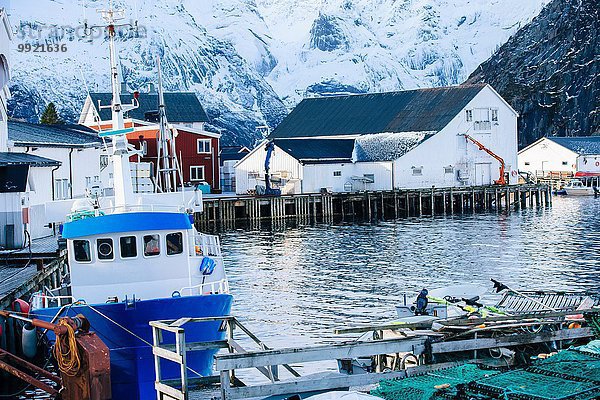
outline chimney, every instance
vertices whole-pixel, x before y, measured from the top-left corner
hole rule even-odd
[[[156,93],[156,91],[154,83],[150,83],[152,82],[148,83],[148,93]]]
[[[127,93],[129,92],[127,83],[123,81],[122,83],[121,81],[121,93]]]

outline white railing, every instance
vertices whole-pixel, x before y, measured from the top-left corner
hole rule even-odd
[[[37,292],[32,295],[30,304],[31,302],[32,309],[42,309],[54,307],[61,307],[72,304],[76,303],[78,301],[72,296],[57,296],[49,294]]]
[[[180,290],[180,294],[183,296],[201,295],[218,294],[229,294],[229,287],[227,279],[222,279],[222,280],[210,282],[188,287],[185,287]]]
[[[208,256],[212,257],[221,258],[222,257],[219,237],[214,235],[209,235],[198,233],[190,237],[190,256],[201,257]]]
[[[68,221],[90,217],[96,217],[108,214],[112,214],[116,212],[120,213],[135,212],[161,212],[182,213],[186,212],[186,207],[179,205],[149,204],[145,204],[141,205],[130,205],[124,206],[106,207],[95,209],[75,211],[67,216]]]

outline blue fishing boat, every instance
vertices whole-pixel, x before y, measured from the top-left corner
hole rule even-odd
[[[156,399],[154,387],[155,378],[150,321],[191,317],[219,317],[229,315],[232,303],[218,237],[200,233],[193,226],[193,212],[202,206],[197,193],[192,200],[186,200],[184,191],[144,195],[134,194],[130,168],[131,149],[125,135],[132,130],[125,127],[123,113],[138,107],[137,98],[130,104],[121,104],[120,84],[115,47],[115,24],[119,14],[112,10],[104,11],[109,40],[113,99],[110,107],[112,111],[112,128],[99,134],[111,140],[111,158],[114,169],[115,199],[89,199],[76,201],[62,228],[62,237],[66,239],[70,277],[67,295],[60,295],[48,290],[34,294],[31,316],[50,321],[60,317],[82,314],[90,321],[91,327],[110,349],[112,399]],[[192,324],[186,330],[186,342],[200,342],[222,340],[225,334],[219,321]],[[215,350],[205,350],[187,355],[188,375],[210,376]],[[161,369],[163,379],[180,377],[179,365],[165,362]],[[178,166],[176,162],[159,171],[173,188]],[[162,100],[160,106],[162,145],[170,145]],[[50,331],[47,338],[55,340]]]

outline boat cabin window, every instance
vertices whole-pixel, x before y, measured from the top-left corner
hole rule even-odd
[[[75,261],[82,262],[91,262],[91,255],[90,242],[87,240],[74,240],[73,243],[74,255]]]
[[[133,258],[137,257],[137,251],[136,236],[125,236],[120,238],[120,250],[121,258]]]
[[[177,232],[175,233],[171,233],[166,235],[166,239],[167,255],[172,255],[181,254],[183,251],[183,237],[181,232]]]
[[[97,256],[99,260],[114,260],[113,239],[109,238],[105,238],[103,239],[97,239]]]
[[[144,249],[144,256],[156,256],[160,254],[160,238],[158,234],[151,235],[146,235],[143,237]]]

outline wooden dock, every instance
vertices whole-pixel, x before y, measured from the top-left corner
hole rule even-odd
[[[470,362],[495,361],[484,354],[491,349],[529,347],[534,351],[536,345],[546,348],[547,344],[554,344],[559,349],[568,347],[580,340],[586,341],[595,336],[592,328],[579,325],[566,328],[564,318],[574,312],[570,310],[553,313],[504,317],[485,319],[487,326],[479,320],[444,321],[450,327],[459,328],[459,333],[442,333],[429,330],[411,330],[405,325],[383,326],[379,325],[337,329],[338,333],[374,332],[373,340],[352,340],[324,345],[275,349],[269,348],[236,318],[232,316],[193,318],[150,322],[153,332],[153,349],[156,377],[155,386],[159,399],[173,399],[188,400],[194,389],[207,384],[220,383],[221,400],[257,398],[283,398],[296,394],[305,394],[372,385],[386,379],[404,378]],[[227,351],[215,355],[215,368],[219,375],[210,377],[189,377],[195,372],[187,367],[186,358],[188,352],[205,350],[210,348]],[[191,324],[213,323],[221,320],[227,328],[226,339],[212,342],[188,343],[185,337],[185,326]],[[297,365],[322,361],[337,361],[341,367],[340,371],[300,376]],[[236,371],[255,368],[267,379],[266,383],[248,385],[238,379]],[[181,375],[179,379],[163,380],[161,374],[161,358],[180,364]],[[352,360],[365,357],[373,359],[374,367],[369,372],[355,373],[352,367]],[[238,329],[246,335],[258,346],[260,350],[250,350],[242,347],[235,333]],[[403,333],[392,338],[383,338],[383,330],[399,330]],[[176,344],[164,344],[162,337],[167,333],[175,336]],[[586,315],[599,315],[600,309],[580,310]],[[408,358],[415,361],[410,367],[405,362]],[[508,367],[509,361],[504,359],[501,366]],[[350,369],[343,373],[345,363],[350,365]]]
[[[461,188],[437,188],[347,193],[324,193],[285,195],[277,197],[237,196],[223,196],[204,199],[204,212],[197,215],[197,227],[202,230],[221,230],[232,229],[243,224],[253,228],[259,228],[262,222],[273,222],[293,221],[299,224],[324,223],[347,221],[373,221],[425,216],[448,215],[495,211],[508,211],[528,208],[552,206],[552,193],[550,185],[540,184],[526,184],[524,185],[467,187]]]
[[[31,241],[31,245],[19,250],[0,251],[0,256],[3,260],[3,264],[0,268],[0,310],[9,309],[12,302],[18,298],[25,298],[34,292],[47,288],[57,288],[68,273],[66,258],[66,250],[60,250],[55,236]]]

